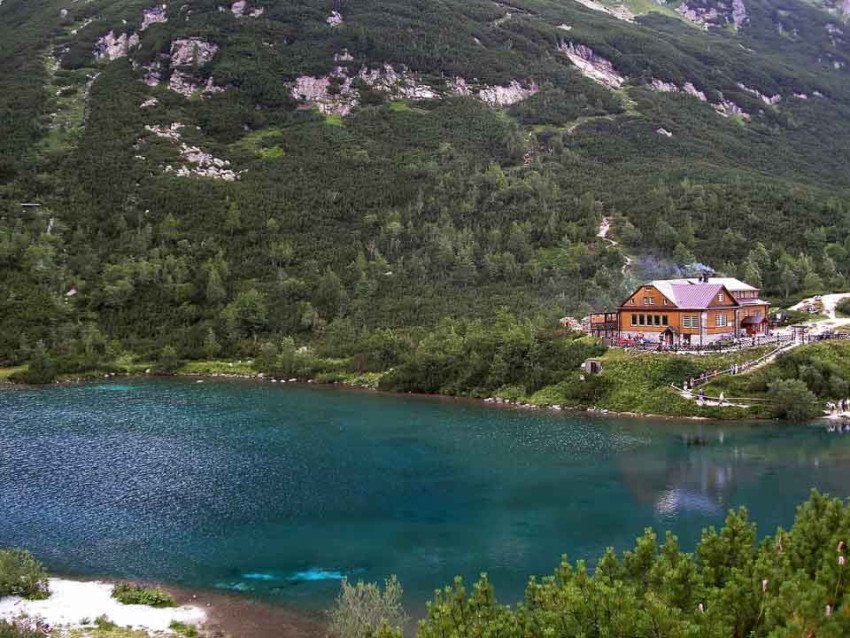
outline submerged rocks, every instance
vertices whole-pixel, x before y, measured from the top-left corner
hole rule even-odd
[[[559,45],[559,50],[563,52],[578,69],[587,77],[612,89],[619,89],[625,81],[625,77],[617,72],[610,61],[598,55],[586,45],[569,42],[564,42]]]

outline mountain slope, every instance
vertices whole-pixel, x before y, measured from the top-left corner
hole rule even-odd
[[[749,279],[777,297],[846,286],[850,270],[850,90],[843,6],[783,0],[700,0],[682,4],[461,0],[241,1],[227,6],[207,1],[160,5],[131,1],[4,0],[0,10],[0,360],[24,360],[40,338],[59,354],[125,349],[145,355],[169,344],[186,356],[200,356],[210,338],[223,352],[255,354],[259,338],[283,334],[308,342],[341,331],[360,339],[377,328],[431,327],[443,317],[491,317],[500,307],[525,316],[577,313],[612,304],[632,282],[622,280],[623,253],[596,237],[602,216],[614,219],[614,233],[647,274],[661,274],[697,261]]]

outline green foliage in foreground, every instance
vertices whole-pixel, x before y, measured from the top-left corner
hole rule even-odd
[[[771,408],[775,417],[782,418],[793,421],[804,421],[812,418],[818,414],[820,409],[817,397],[811,392],[803,381],[796,379],[785,379],[772,382],[769,387],[768,395],[772,400]]]
[[[146,605],[158,608],[177,606],[173,596],[158,588],[146,587],[129,583],[119,583],[114,586],[112,593],[112,597],[124,604],[131,604]]]
[[[342,581],[340,594],[329,612],[330,628],[332,634],[341,638],[364,638],[375,635],[392,635],[408,621],[402,605],[403,589],[394,575],[385,581],[383,589],[377,583],[366,583],[359,581],[356,585],[352,585],[346,580]]]
[[[29,552],[19,549],[0,550],[0,599],[4,596],[19,596],[32,599],[40,599],[45,598],[49,595],[47,574],[42,564],[33,557]]]
[[[17,624],[8,622],[4,620],[0,620],[0,638],[42,638],[43,634],[41,632],[23,627]]]
[[[793,526],[757,542],[756,525],[748,520],[746,509],[730,512],[722,529],[705,529],[694,553],[681,552],[676,537],[668,532],[661,544],[655,533],[648,529],[631,550],[618,554],[609,548],[591,571],[583,561],[572,564],[564,557],[552,576],[530,579],[523,602],[515,606],[501,604],[485,574],[469,591],[460,578],[436,594],[417,630],[419,638],[470,637],[585,637],[620,636],[634,638],[816,637],[833,638],[850,635],[850,568],[847,558],[850,535],[850,506],[814,492],[808,501],[799,507]],[[402,636],[385,629],[372,635]]]

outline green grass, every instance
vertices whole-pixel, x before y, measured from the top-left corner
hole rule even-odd
[[[279,127],[270,127],[251,132],[230,145],[235,149],[244,151],[255,155],[263,159],[275,159],[284,157],[285,153],[280,143],[283,136],[283,129]]]
[[[335,114],[329,114],[325,116],[325,124],[332,126],[343,127],[343,119],[341,115]]]
[[[188,362],[181,366],[177,371],[178,374],[205,375],[224,374],[254,375],[258,371],[247,361],[205,360]]]
[[[18,366],[16,367],[0,368],[0,380],[5,381],[9,379],[12,375],[25,369],[25,366]]]
[[[118,583],[113,587],[112,596],[122,604],[133,605],[145,605],[157,608],[176,607],[176,602],[170,594],[159,588],[142,586],[129,583]]]

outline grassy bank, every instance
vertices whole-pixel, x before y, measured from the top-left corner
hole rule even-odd
[[[357,360],[353,357],[329,359],[312,356],[310,351],[301,351],[298,360],[284,369],[262,358],[243,360],[214,359],[180,362],[169,374],[192,376],[256,377],[338,384],[376,390],[412,392],[484,399],[491,398],[504,402],[542,407],[558,406],[573,409],[586,409],[643,415],[739,419],[766,416],[759,408],[749,409],[734,407],[698,406],[695,402],[682,398],[670,385],[680,386],[688,378],[754,359],[768,350],[759,348],[736,353],[693,356],[651,352],[641,353],[610,349],[599,356],[604,369],[600,375],[586,375],[578,367],[588,348],[594,347],[589,339],[574,340],[572,347],[580,349],[580,356],[551,375],[551,382],[535,386],[521,378],[494,388],[446,384],[432,388],[410,387],[398,384],[405,373],[404,364],[381,371],[356,371]],[[158,373],[156,364],[146,361],[124,360],[92,370],[58,375],[57,381],[95,380],[114,375],[141,375]],[[766,391],[766,382],[778,375],[765,376],[765,370],[735,378],[734,382],[743,384],[749,376],[758,378],[759,396]],[[722,390],[731,396],[731,387],[719,384],[710,385],[709,394],[716,395]]]

